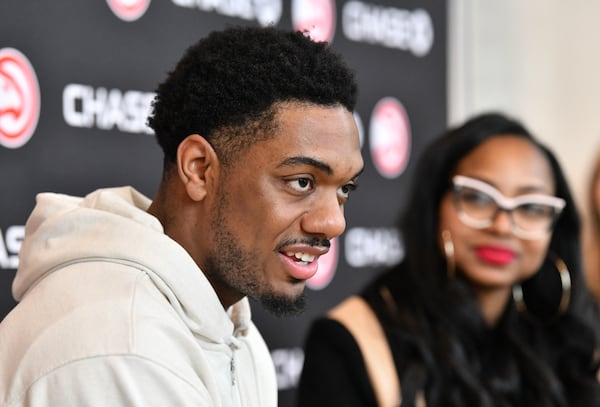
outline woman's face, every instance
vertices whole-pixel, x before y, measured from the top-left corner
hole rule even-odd
[[[551,232],[543,233],[537,238],[523,238],[521,233],[515,234],[513,219],[515,214],[500,210],[487,226],[468,226],[463,219],[459,218],[459,210],[452,191],[448,191],[444,196],[440,206],[440,233],[445,230],[450,232],[454,246],[455,260],[456,267],[480,294],[501,289],[508,293],[513,285],[527,279],[536,273],[544,259],[551,236]],[[495,189],[505,197],[510,198],[533,194],[538,197],[551,196],[555,194],[553,177],[550,165],[543,153],[525,139],[515,136],[502,136],[489,139],[473,150],[458,163],[453,174],[463,176],[475,181],[475,187],[480,186],[477,181],[482,181]],[[518,224],[524,224],[521,217]]]

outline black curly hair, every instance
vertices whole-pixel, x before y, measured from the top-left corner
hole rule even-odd
[[[333,51],[326,42],[312,41],[306,33],[285,31],[272,27],[229,27],[222,31],[214,32],[190,47],[164,82],[159,85],[148,124],[154,131],[164,153],[165,165],[175,162],[178,144],[190,134],[199,134],[206,138],[224,162],[229,161],[234,153],[256,141],[272,135],[275,128],[274,118],[277,106],[289,102],[327,106],[342,106],[352,113],[356,103],[357,87],[353,73],[338,54]]]

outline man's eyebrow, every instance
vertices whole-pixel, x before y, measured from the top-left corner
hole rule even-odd
[[[322,162],[307,156],[297,156],[288,158],[281,163],[279,167],[293,166],[300,165],[308,165],[316,168],[327,173],[329,175],[333,174],[332,168],[328,165]]]

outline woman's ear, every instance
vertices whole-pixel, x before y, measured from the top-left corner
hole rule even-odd
[[[185,138],[179,145],[177,151],[177,169],[179,178],[187,192],[188,196],[194,201],[201,201],[210,193],[210,189],[217,185],[217,181],[219,170],[219,161],[215,151],[207,140],[203,137],[197,134],[192,134]]]

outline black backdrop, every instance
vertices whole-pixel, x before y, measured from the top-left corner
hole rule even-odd
[[[152,197],[159,183],[162,155],[144,121],[155,88],[189,45],[212,30],[231,25],[263,25],[271,23],[284,28],[311,29],[317,39],[328,40],[356,72],[359,85],[359,98],[355,116],[361,130],[366,168],[358,189],[346,207],[347,228],[307,289],[309,307],[303,316],[280,320],[253,306],[254,317],[271,350],[277,368],[281,406],[291,406],[303,359],[302,344],[309,322],[358,288],[384,267],[401,259],[403,252],[401,240],[392,225],[403,203],[416,155],[446,126],[446,2],[435,0],[365,0],[359,1],[299,0],[1,0],[0,5],[0,319],[15,305],[10,292],[27,217],[33,207],[36,192],[49,191],[81,195],[100,187],[129,184]]]

